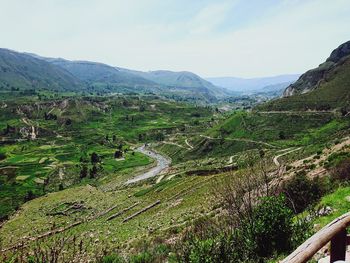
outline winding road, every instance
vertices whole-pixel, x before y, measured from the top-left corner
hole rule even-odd
[[[283,156],[291,153],[302,149],[302,147],[297,148],[292,149],[290,148],[284,149],[284,152],[280,154],[275,156],[273,159],[274,164],[279,167],[280,165],[280,161],[279,163],[278,159]]]
[[[223,140],[221,139],[232,141],[242,141],[254,143],[258,144],[262,144],[273,148],[276,148],[276,146],[262,141],[257,141],[249,139],[241,138],[215,138],[208,136],[204,135],[200,134],[202,135],[198,135],[201,137],[212,140]]]
[[[156,176],[169,167],[171,161],[166,158],[163,156],[149,149],[144,145],[136,149],[136,151],[146,155],[156,160],[157,161],[157,165],[146,172],[136,176],[134,178],[130,179],[126,182],[126,185],[138,182],[142,180],[148,179]]]
[[[188,139],[185,140],[186,146],[187,144],[190,149],[194,149],[194,148],[188,141]]]

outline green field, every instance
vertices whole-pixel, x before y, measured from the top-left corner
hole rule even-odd
[[[93,259],[97,253],[116,253],[126,256],[138,253],[146,246],[155,246],[159,244],[168,244],[199,218],[215,217],[220,214],[220,206],[213,194],[213,187],[217,182],[217,178],[236,176],[236,171],[244,171],[247,161],[263,155],[267,162],[268,170],[273,171],[276,167],[273,158],[280,154],[279,162],[286,164],[317,154],[337,144],[339,139],[349,135],[350,119],[335,112],[290,112],[236,111],[221,113],[214,108],[176,102],[153,96],[120,96],[102,97],[67,96],[63,97],[39,99],[35,97],[21,97],[17,100],[4,100],[6,107],[1,108],[0,126],[1,132],[0,165],[0,215],[5,223],[0,230],[0,248],[6,249],[21,242],[28,244],[28,249],[34,251],[36,246],[53,247],[58,242],[67,238],[83,245],[86,251],[85,258]],[[135,150],[139,145],[151,143],[152,148],[172,160],[171,167],[162,175],[131,185],[125,185],[127,180],[155,166],[155,161]],[[40,235],[59,229],[63,231],[32,242],[24,237],[36,238]],[[345,188],[334,193],[343,197],[349,190]],[[76,252],[74,247],[67,246],[67,255],[72,255]],[[123,152],[123,158],[116,159],[114,155],[117,150]],[[324,197],[321,202],[327,204],[332,201],[332,197]],[[10,251],[5,255],[16,256],[19,250]],[[35,138],[31,138],[32,126],[36,129]],[[329,163],[335,163],[338,155],[329,159]],[[137,212],[141,212],[129,220],[125,220]],[[116,215],[114,219],[108,220],[111,215]],[[93,161],[95,153],[99,159]],[[151,208],[141,211],[154,203]],[[307,161],[310,168],[313,162]]]

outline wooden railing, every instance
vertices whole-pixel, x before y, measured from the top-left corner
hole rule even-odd
[[[311,237],[301,245],[291,254],[280,263],[302,263],[306,262],[312,258],[317,252],[329,242],[331,243],[330,250],[330,262],[332,263],[338,260],[345,260],[346,252],[346,246],[350,243],[350,239],[347,235],[346,229],[350,224],[350,212],[349,212],[337,218],[323,228]]]

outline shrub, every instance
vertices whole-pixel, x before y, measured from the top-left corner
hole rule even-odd
[[[265,197],[257,206],[254,210],[254,227],[252,236],[255,240],[256,250],[257,255],[264,258],[270,256],[275,252],[279,253],[291,250],[291,239],[293,232],[292,224],[293,214],[292,210],[287,207],[283,195],[278,197]]]
[[[276,254],[281,253],[288,253],[306,239],[309,235],[312,226],[304,221],[298,220],[294,222],[294,216],[292,210],[286,206],[286,199],[282,196],[272,196],[262,198],[259,203],[253,209],[252,215],[246,215],[239,224],[234,223],[221,217],[220,222],[216,222],[212,219],[198,220],[193,227],[184,234],[183,239],[179,241],[176,248],[178,262],[191,262],[195,263],[204,262],[262,262]]]
[[[321,180],[317,178],[312,180],[308,179],[304,173],[296,175],[290,180],[284,184],[283,188],[283,192],[287,198],[287,204],[295,213],[299,213],[305,210],[308,206],[312,205],[319,200],[325,191],[325,187],[323,185]]]
[[[5,153],[0,153],[0,161],[6,159],[7,157]]]
[[[350,179],[350,157],[339,162],[336,166],[331,169],[331,175],[332,179],[340,181],[349,181]]]
[[[151,253],[147,251],[145,251],[135,255],[131,256],[130,261],[132,263],[150,263],[154,262],[154,259]]]
[[[118,159],[123,157],[123,152],[119,150],[117,150],[116,152],[115,150],[114,157],[115,158],[117,158]]]
[[[116,254],[112,254],[110,255],[104,256],[101,263],[121,263],[125,262],[123,258],[120,256]]]

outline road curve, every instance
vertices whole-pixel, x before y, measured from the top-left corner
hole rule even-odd
[[[130,179],[126,182],[127,185],[130,184],[138,182],[142,180],[148,179],[153,177],[157,175],[170,166],[171,161],[163,156],[149,149],[144,145],[142,146],[137,148],[136,151],[146,155],[156,160],[157,161],[157,165],[146,172],[136,176],[134,178]]]
[[[300,148],[297,148],[290,150],[290,148],[284,150],[286,151],[282,153],[278,155],[276,155],[273,159],[273,161],[276,166],[280,166],[281,165],[279,161],[277,160],[281,157],[291,153],[302,149],[302,147],[298,147]]]

